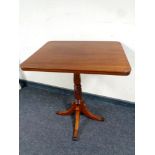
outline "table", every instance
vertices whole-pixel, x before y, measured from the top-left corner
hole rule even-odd
[[[82,113],[89,118],[99,121],[103,121],[104,117],[96,115],[89,111],[82,97],[82,92],[80,75],[81,73],[86,74],[99,74],[114,75],[118,75],[125,76],[130,74],[131,68],[128,61],[120,42],[112,41],[49,41],[36,52],[20,65],[22,70],[29,71],[55,72],[60,72],[73,73],[74,77],[74,94],[75,100],[72,104],[70,108],[65,111],[56,113],[63,116],[68,115],[75,113],[75,123],[73,131],[73,140],[78,140],[78,132],[80,120],[80,113]]]

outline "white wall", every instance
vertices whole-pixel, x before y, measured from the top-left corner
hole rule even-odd
[[[126,100],[130,101],[134,101],[134,0],[20,0],[20,63],[27,58],[45,43],[50,40],[92,40],[96,41],[105,40],[115,40],[121,42],[129,60],[130,64],[132,67],[132,73],[128,76],[120,76],[98,75],[82,75],[82,81],[83,91],[96,94],[117,98]],[[27,72],[20,71],[20,78],[52,85],[68,88],[73,88],[72,78],[72,74],[57,73]]]

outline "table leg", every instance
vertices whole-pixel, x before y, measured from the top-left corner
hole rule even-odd
[[[75,103],[72,103],[71,107],[67,110],[62,112],[56,112],[56,114],[65,116],[66,115],[70,115],[74,112],[76,107]]]
[[[97,115],[96,115],[89,111],[85,103],[81,103],[81,108],[82,106],[81,111],[83,114],[91,119],[99,121],[104,121],[104,117]]]
[[[73,140],[77,140],[78,136],[78,132],[80,120],[80,113],[82,113],[86,116],[94,120],[100,121],[104,121],[104,117],[96,115],[90,112],[86,106],[86,105],[83,100],[82,97],[82,92],[81,85],[80,74],[76,73],[74,73],[74,90],[75,102],[71,104],[73,105],[66,111],[62,112],[57,112],[56,114],[65,116],[66,115],[70,115],[75,112],[75,123],[73,133]]]
[[[75,111],[75,124],[73,132],[73,140],[77,140],[78,138],[78,132],[80,120],[80,107],[81,106],[77,105]]]

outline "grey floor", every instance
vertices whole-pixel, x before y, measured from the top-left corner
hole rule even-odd
[[[82,115],[81,116],[79,134],[80,134],[79,141],[72,141],[72,136],[74,115],[72,116],[65,116],[65,117],[56,115],[55,112],[68,108],[73,98],[71,95],[63,95],[60,93],[52,93],[45,90],[40,89],[31,87],[25,87],[19,92],[20,98],[20,155],[134,155],[135,149],[134,138],[135,130],[134,132],[135,124],[134,107],[129,106],[117,105],[112,103],[108,103],[103,100],[95,98],[84,98],[90,110],[96,114],[102,115],[107,119],[103,122],[100,122],[91,120]]]

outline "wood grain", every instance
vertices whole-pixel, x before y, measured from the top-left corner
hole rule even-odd
[[[25,61],[21,64],[21,69],[27,71],[32,71],[55,72],[61,72],[76,73],[99,74],[122,75],[127,75],[131,72],[131,68],[128,62],[127,58],[121,45],[119,42],[111,41],[49,41],[42,47]]]

